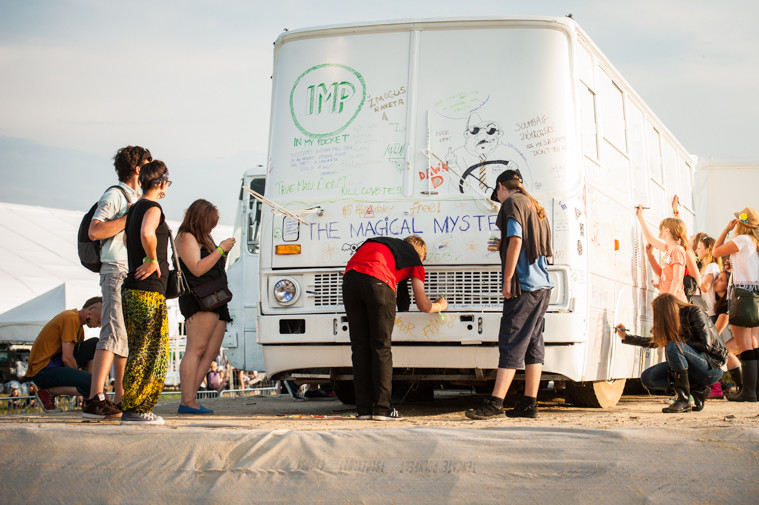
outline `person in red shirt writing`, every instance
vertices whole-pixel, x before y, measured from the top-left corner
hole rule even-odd
[[[396,302],[404,311],[410,304],[406,282],[410,278],[416,305],[420,311],[428,313],[441,312],[449,306],[443,297],[430,302],[424,290],[425,271],[422,263],[426,257],[426,244],[420,236],[412,235],[403,240],[390,237],[378,237],[369,239],[360,246],[348,262],[343,279],[343,299],[349,324],[357,415],[357,419],[368,420],[402,420],[397,410],[391,406],[392,384],[392,370],[391,337],[395,322]]]

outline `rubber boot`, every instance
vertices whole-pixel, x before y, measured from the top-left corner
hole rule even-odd
[[[692,409],[689,399],[690,395],[690,387],[687,368],[686,370],[674,370],[670,369],[669,374],[669,379],[675,392],[676,397],[676,401],[671,405],[662,409],[662,413],[679,413],[690,412]]]
[[[742,370],[740,366],[729,370],[731,378],[735,385],[737,390],[735,393],[736,395],[742,391]]]
[[[707,386],[697,385],[693,384],[690,389],[690,393],[693,398],[694,402],[692,409],[694,411],[699,411],[703,410],[706,400],[708,395],[712,389],[712,386]]]
[[[742,373],[743,385],[741,393],[728,397],[728,401],[747,402],[757,402],[757,396],[756,392],[758,379],[758,363],[756,359],[750,359],[755,357],[752,350],[741,353],[742,363]]]

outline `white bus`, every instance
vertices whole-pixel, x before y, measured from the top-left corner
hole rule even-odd
[[[486,249],[499,208],[488,199],[498,173],[507,168],[519,168],[528,190],[546,207],[553,232],[554,255],[549,269],[555,284],[545,326],[546,357],[544,378],[566,386],[575,404],[609,406],[617,403],[627,378],[637,378],[645,367],[662,359],[658,352],[622,345],[611,329],[619,322],[645,335],[651,326],[652,273],[644,260],[641,234],[634,215],[635,204],[644,203],[653,229],[671,212],[669,202],[679,194],[682,217],[691,228],[693,160],[572,19],[536,18],[402,21],[298,30],[284,33],[275,41],[269,151],[264,196],[293,213],[288,216],[241,194],[242,263],[260,251],[260,277],[242,267],[244,294],[260,289],[258,306],[245,302],[225,340],[237,366],[251,368],[246,359],[253,334],[262,348],[266,372],[273,378],[351,379],[351,352],[341,290],[342,271],[352,253],[367,237],[421,235],[428,247],[426,290],[432,296],[444,295],[450,304],[444,316],[411,311],[397,314],[393,343],[394,380],[483,384],[494,377],[498,359],[497,337],[502,306],[499,255]],[[259,179],[246,176],[245,184],[263,184]],[[260,232],[260,243],[243,235]]]

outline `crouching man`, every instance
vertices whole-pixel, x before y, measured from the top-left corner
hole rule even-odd
[[[45,325],[34,342],[29,358],[27,376],[38,388],[36,397],[45,412],[61,411],[55,404],[55,397],[59,395],[81,395],[88,398],[91,381],[91,373],[84,370],[90,367],[94,355],[97,339],[84,340],[84,326],[95,328],[101,325],[102,297],[95,297],[86,301],[82,310],[73,309],[61,312]]]

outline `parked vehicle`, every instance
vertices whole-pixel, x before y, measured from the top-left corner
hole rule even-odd
[[[243,191],[240,202],[241,263],[230,265],[229,282],[238,282],[234,298],[258,297],[238,308],[224,344],[235,367],[249,370],[253,335],[261,347],[267,373],[272,377],[351,380],[351,355],[347,320],[342,307],[341,279],[344,266],[357,247],[368,237],[420,235],[428,245],[426,290],[432,296],[446,296],[450,308],[443,316],[415,311],[397,314],[393,342],[395,380],[482,385],[493,378],[498,359],[497,338],[502,305],[499,254],[486,249],[499,207],[488,199],[498,173],[508,168],[520,169],[527,189],[548,209],[555,253],[549,271],[555,284],[545,325],[546,359],[543,379],[566,385],[576,404],[609,406],[617,403],[625,383],[662,357],[656,352],[621,345],[612,330],[621,321],[637,334],[648,334],[651,324],[652,274],[643,257],[643,241],[633,213],[638,202],[650,208],[646,215],[653,227],[668,214],[673,195],[680,195],[682,217],[691,228],[694,216],[692,197],[693,160],[573,19],[544,17],[393,22],[288,31],[275,42],[269,151],[265,187],[266,205]],[[246,173],[245,185],[264,183]]]

